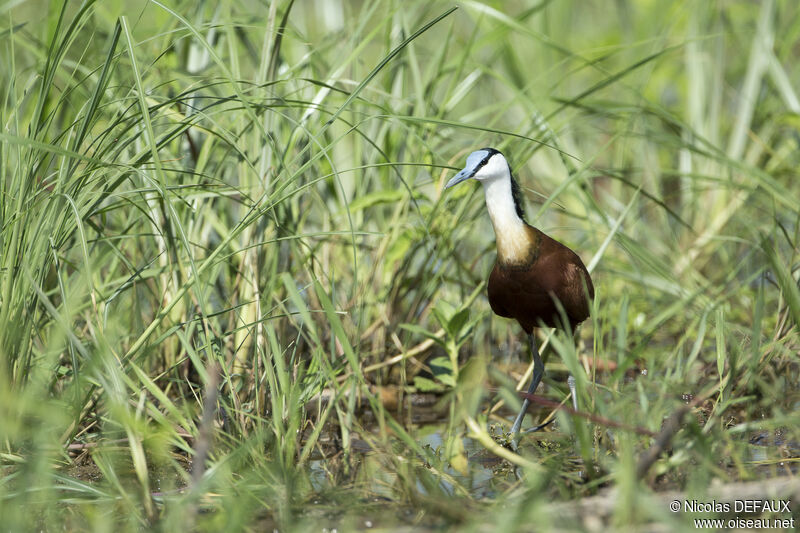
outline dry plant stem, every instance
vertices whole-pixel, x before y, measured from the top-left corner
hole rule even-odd
[[[366,374],[403,361],[414,357],[419,354],[423,353],[435,344],[433,340],[427,339],[409,350],[392,357],[384,361],[365,367],[363,371]],[[340,383],[344,382],[352,376],[352,372],[349,372],[338,377],[337,379]],[[435,334],[437,336],[443,336],[445,332],[443,329],[439,329]]]
[[[706,400],[713,393],[710,389],[696,397],[688,404],[680,407],[673,414],[669,416],[663,425],[662,429],[656,437],[653,445],[645,451],[641,453],[637,465],[636,473],[638,479],[642,479],[661,454],[669,445],[674,435],[680,430],[683,417],[694,408]]]
[[[652,465],[653,465],[660,455],[669,445],[674,435],[680,430],[683,417],[690,411],[691,407],[687,405],[679,408],[671,415],[667,419],[660,433],[656,436],[654,444],[649,448],[640,454],[636,470],[636,475],[638,479],[643,479]]]
[[[576,410],[561,403],[550,400],[537,395],[524,393],[520,395],[529,400],[532,404],[536,404],[563,411],[575,416],[581,417],[603,426],[621,429],[633,432],[643,436],[658,437],[656,433],[640,427],[633,426],[619,422],[614,421],[607,418]]]
[[[655,441],[652,446],[640,454],[636,472],[638,479],[642,479],[661,454],[669,445],[673,437],[681,428],[681,424],[684,416],[708,397],[708,393],[695,398],[688,404],[680,407],[667,418],[661,431],[657,434],[651,431],[587,413],[582,412],[550,400],[531,394],[522,395],[531,402],[567,412],[572,415],[578,416],[607,427],[612,427],[634,432],[640,435],[654,437]]]

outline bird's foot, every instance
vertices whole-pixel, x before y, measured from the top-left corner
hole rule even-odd
[[[521,431],[521,433],[526,434],[536,432],[541,430],[549,425],[554,422],[555,418],[556,417],[553,417],[543,423]]]
[[[489,433],[493,440],[502,446],[515,452],[518,452],[518,445],[519,435],[506,430],[505,428],[496,424],[492,424],[489,429]]]
[[[546,427],[552,423],[556,418],[552,418],[543,423],[533,427],[518,431],[515,435],[510,433],[507,436],[508,439],[505,447],[509,448],[516,453],[519,453],[519,443],[521,435],[523,435],[531,433],[536,432]]]

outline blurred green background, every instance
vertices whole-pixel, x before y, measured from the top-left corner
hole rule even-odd
[[[7,530],[282,530],[386,528],[506,530],[686,527],[691,514],[671,513],[658,495],[667,489],[710,500],[708,487],[794,476],[797,453],[800,189],[797,178],[800,6],[791,1],[560,1],[458,2],[389,1],[55,2],[12,0],[0,5],[0,512]],[[472,150],[491,145],[505,152],[528,201],[528,221],[576,250],[592,271],[598,298],[577,343],[541,330],[548,371],[542,395],[564,402],[567,370],[577,378],[580,416],[558,415],[554,430],[526,439],[519,456],[499,447],[530,360],[518,325],[490,314],[484,284],[494,260],[493,235],[479,186],[463,186],[442,195],[442,186]],[[665,421],[692,401],[690,411],[660,458],[643,471],[635,466]],[[563,507],[596,497],[616,488],[600,511],[565,513]],[[553,409],[531,410],[541,420]]]

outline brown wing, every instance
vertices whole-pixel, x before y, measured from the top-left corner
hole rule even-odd
[[[530,262],[524,265],[511,265],[497,262],[489,278],[488,291],[489,301],[493,311],[498,315],[516,319],[526,332],[530,333],[540,322],[550,327],[560,327],[563,321],[556,300],[559,302],[572,328],[589,317],[589,299],[594,297],[594,288],[589,274],[580,258],[570,249],[535,229],[529,228],[538,233],[536,240],[538,247]]]

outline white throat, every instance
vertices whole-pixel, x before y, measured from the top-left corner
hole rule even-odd
[[[512,193],[511,178],[507,175],[480,180],[484,187],[485,199],[496,237],[497,246],[499,255],[504,261],[513,262],[520,262],[526,260],[529,256],[529,250],[530,240],[525,222],[518,216]]]

